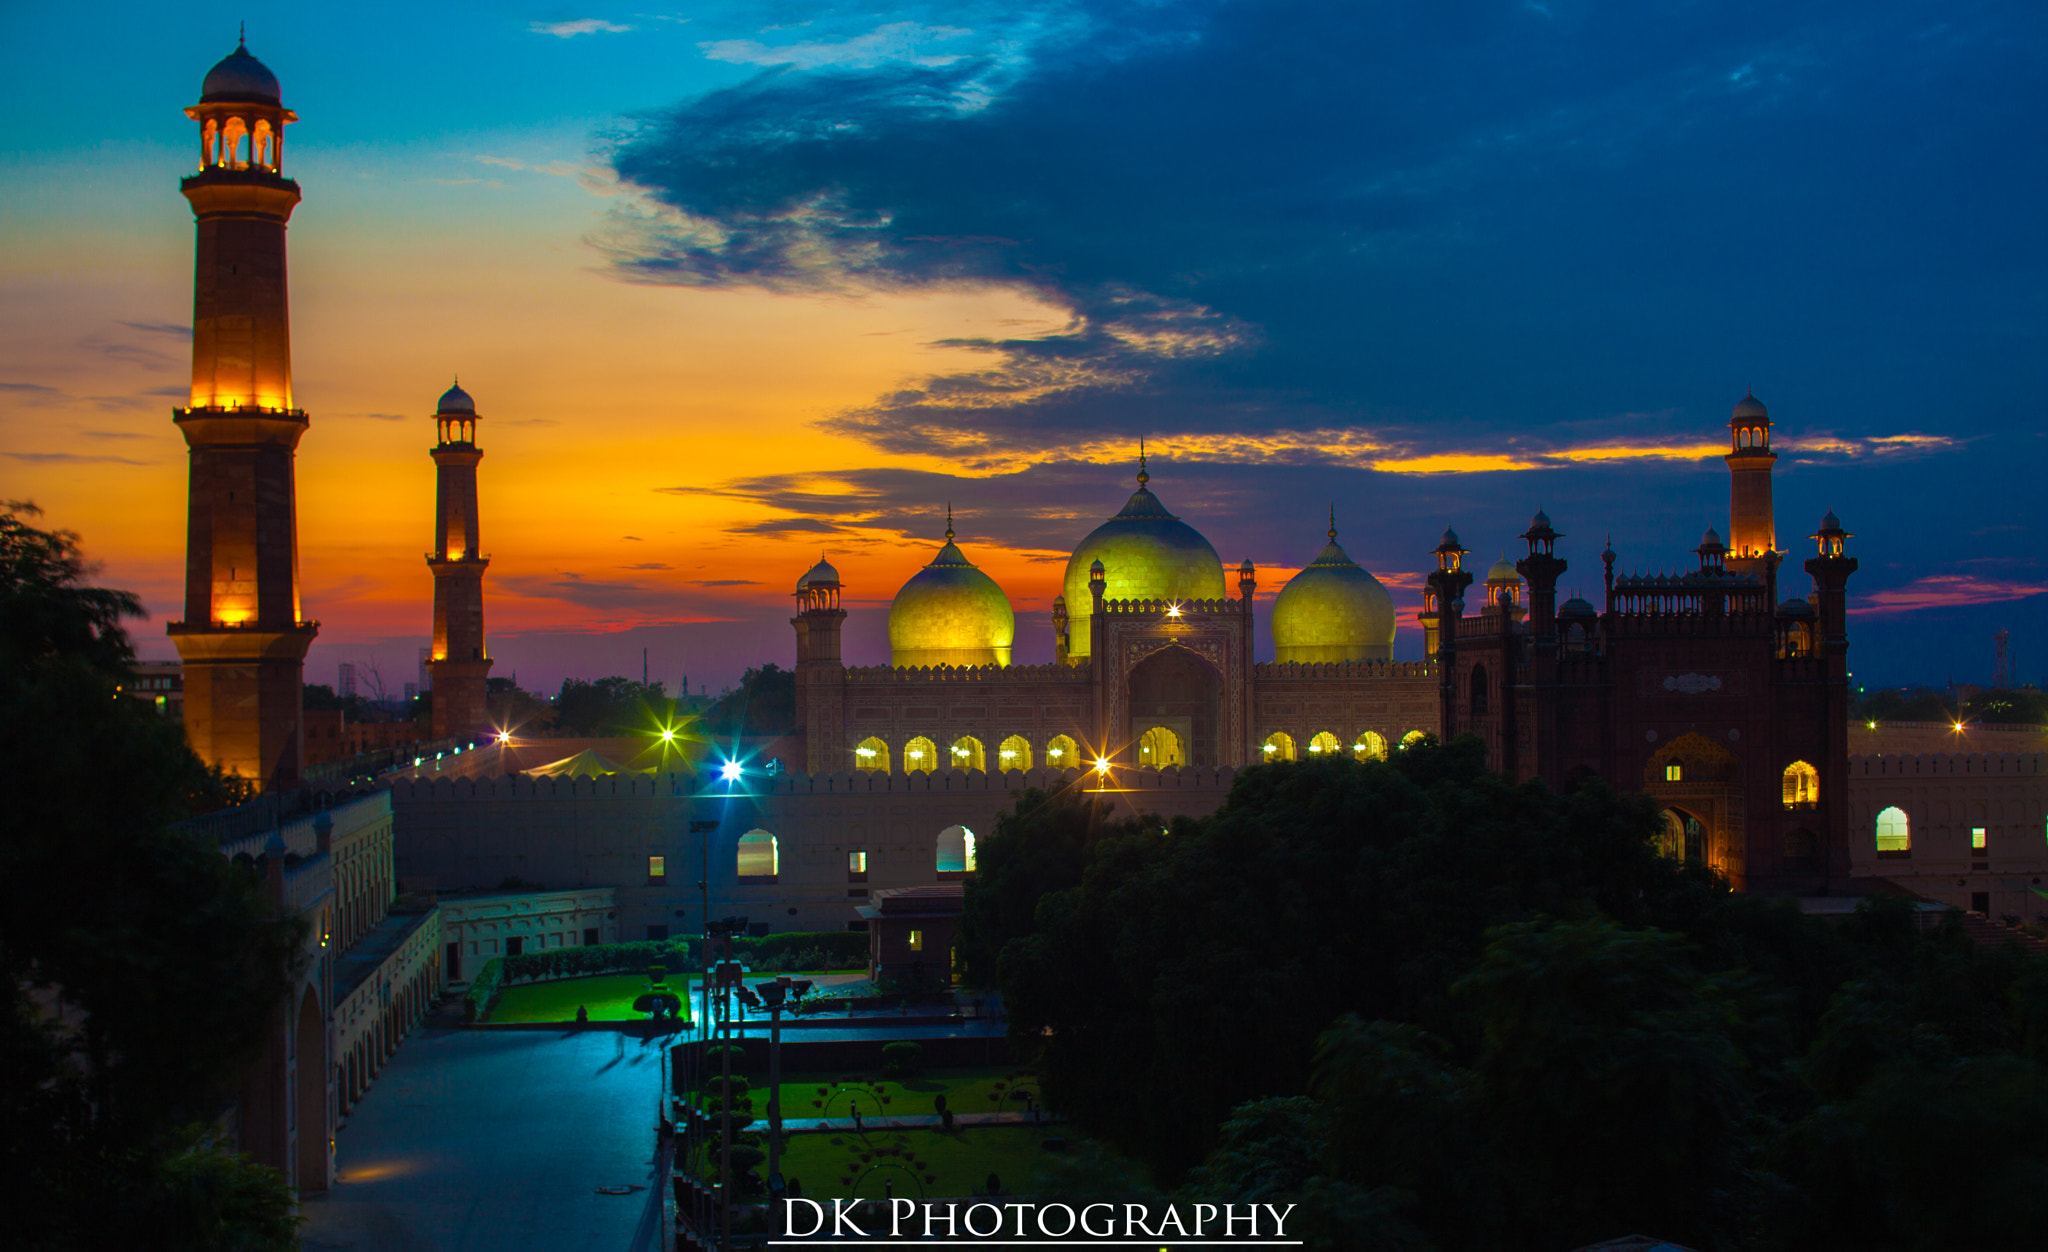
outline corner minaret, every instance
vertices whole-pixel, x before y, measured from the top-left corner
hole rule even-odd
[[[433,643],[427,664],[432,683],[432,734],[435,739],[468,733],[487,724],[487,679],[491,664],[485,644],[482,580],[489,561],[481,552],[476,469],[483,455],[474,438],[478,415],[473,398],[456,384],[440,397],[435,417],[439,441],[430,454],[438,469],[435,550],[426,557],[435,579]]]
[[[192,370],[189,407],[172,411],[189,449],[188,536],[184,618],[167,629],[183,661],[187,739],[200,758],[270,789],[296,785],[303,755],[302,704],[303,660],[319,626],[301,619],[297,560],[294,458],[309,418],[295,404],[290,373],[285,232],[301,192],[280,170],[283,127],[297,116],[282,106],[278,80],[241,45],[206,74],[199,103],[184,110],[199,128],[200,170],[180,182],[197,220]]]
[[[1772,488],[1772,470],[1777,458],[1771,447],[1771,423],[1766,407],[1751,393],[1735,406],[1730,419],[1731,449],[1724,458],[1730,469],[1730,532],[1727,544],[1726,565],[1732,572],[1757,577],[1774,584],[1775,571],[1783,556],[1775,548]]]

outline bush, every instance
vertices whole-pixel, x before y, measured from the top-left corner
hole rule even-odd
[[[829,932],[790,932],[738,939],[735,943],[735,955],[754,969],[764,972],[786,972],[804,969],[849,969],[865,967],[869,953],[869,936],[863,932],[833,931]]]
[[[735,1074],[745,1072],[747,1059],[745,1047],[733,1043],[731,1045],[713,1045],[703,1050],[704,1069],[707,1074],[718,1073],[725,1067],[724,1055],[729,1052],[731,1056],[731,1066]]]
[[[466,995],[464,1013],[466,1022],[477,1022],[487,1015],[502,989],[506,958],[494,958],[485,963],[472,983]]]
[[[915,1042],[900,1041],[887,1044],[881,1050],[884,1072],[898,1078],[913,1076],[921,1071],[921,1046]]]
[[[506,967],[503,977],[508,982],[539,981],[611,973],[650,971],[657,964],[664,968],[693,968],[697,965],[695,940],[643,941],[554,949],[505,957]]]
[[[744,1076],[736,1075],[729,1080],[714,1074],[706,1080],[705,1085],[707,1092],[714,1096],[728,1096],[736,1099],[749,1093],[751,1085]]]

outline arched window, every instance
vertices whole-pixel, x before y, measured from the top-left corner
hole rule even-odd
[[[1081,769],[1081,755],[1075,740],[1066,735],[1059,735],[1051,739],[1047,744],[1046,753],[1048,767],[1059,769]]]
[[[1326,731],[1318,732],[1312,736],[1308,748],[1309,752],[1318,757],[1331,757],[1341,754],[1342,747],[1336,736]]]
[[[1155,726],[1145,731],[1138,740],[1137,763],[1143,767],[1157,769],[1181,766],[1185,764],[1184,746],[1178,733],[1169,727]]]
[[[1876,849],[1879,857],[1892,856],[1902,857],[1910,855],[1911,841],[1909,819],[1903,810],[1895,806],[1884,809],[1877,817],[1875,827]]]
[[[975,836],[971,830],[961,825],[953,825],[941,831],[938,838],[936,853],[936,868],[940,878],[957,877],[974,871],[976,867],[975,852]]]
[[[1664,827],[1658,839],[1659,851],[1672,858],[1698,861],[1705,858],[1707,850],[1707,831],[1703,823],[1692,815],[1675,810],[1668,809],[1663,812]]]
[[[972,736],[964,736],[954,741],[950,747],[946,763],[949,769],[986,771],[985,750],[980,740]]]
[[[217,163],[216,148],[219,137],[219,127],[216,119],[208,118],[202,126],[202,162],[204,167],[211,167]]]
[[[1032,750],[1027,740],[1017,735],[1012,735],[1002,741],[998,750],[998,757],[1001,771],[1033,769]]]
[[[919,736],[907,741],[903,751],[903,765],[906,773],[917,772],[929,773],[940,767],[939,753],[933,741],[927,737]]]
[[[1484,665],[1475,665],[1469,673],[1469,703],[1471,715],[1477,717],[1486,715],[1489,707],[1488,676]]]
[[[775,881],[779,870],[779,851],[777,837],[765,830],[755,829],[742,836],[737,844],[736,867],[739,881],[743,883],[767,883]]]
[[[1819,774],[1816,768],[1802,760],[1793,763],[1785,769],[1782,779],[1782,801],[1785,808],[1811,807],[1818,803]]]
[[[1362,761],[1371,760],[1385,761],[1387,757],[1387,743],[1384,737],[1374,731],[1368,730],[1360,734],[1352,748],[1355,759]]]
[[[1263,758],[1267,761],[1291,761],[1296,759],[1296,752],[1294,740],[1284,732],[1276,731],[1267,737],[1262,747]]]
[[[1405,749],[1416,746],[1423,742],[1428,732],[1417,729],[1405,733],[1400,740],[1400,746]]]
[[[247,135],[246,123],[240,117],[230,117],[223,126],[222,134],[221,165],[231,168],[245,168],[247,161],[243,147],[243,141]]]
[[[268,119],[257,119],[251,137],[253,163],[267,168],[273,166],[272,153],[273,132]]]
[[[1784,859],[1787,867],[1795,869],[1810,869],[1815,865],[1817,857],[1817,840],[1810,830],[1799,828],[1787,833],[1784,843]]]
[[[870,736],[854,748],[854,768],[862,772],[887,774],[891,772],[890,748],[882,738]]]
[[[1683,762],[1675,760],[1666,762],[1664,769],[1664,780],[1670,782],[1683,781]]]

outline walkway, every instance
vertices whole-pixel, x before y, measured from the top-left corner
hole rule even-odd
[[[304,1246],[309,1252],[441,1252],[632,1248],[653,1200],[655,1221],[660,1215],[653,1156],[662,1078],[662,1040],[637,1040],[620,1031],[482,1031],[425,1029],[406,1040],[337,1135],[339,1182],[327,1195],[307,1200]],[[638,1189],[622,1195],[597,1194],[602,1187]]]

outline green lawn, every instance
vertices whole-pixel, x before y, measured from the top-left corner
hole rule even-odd
[[[781,1085],[782,1113],[785,1118],[847,1117],[849,1106],[857,1100],[863,1116],[935,1114],[934,1097],[944,1094],[949,1108],[956,1113],[1025,1112],[1025,1106],[1014,1093],[1005,1101],[1000,1097],[1021,1088],[1038,1093],[1037,1077],[1016,1068],[937,1069],[905,1082],[865,1074],[829,1073],[786,1075]],[[747,1075],[751,1082],[760,1082],[749,1091],[759,1123],[752,1129],[765,1129],[768,1095],[765,1075]]]
[[[644,971],[515,984],[504,988],[485,1021],[503,1023],[574,1021],[578,1005],[586,1007],[592,1021],[640,1020],[646,1016],[632,1010],[632,1001],[649,988]],[[668,986],[679,995],[683,994],[683,983],[697,984],[697,977],[681,972],[670,972]],[[795,976],[815,979],[861,971],[812,971]]]
[[[996,1173],[1006,1191],[1023,1190],[1046,1157],[1043,1140],[1067,1133],[1058,1127],[1003,1126],[962,1128],[949,1135],[935,1129],[867,1133],[810,1132],[791,1135],[780,1162],[784,1177],[800,1181],[805,1195],[841,1198],[883,1198],[885,1181],[893,1180],[895,1197],[967,1196],[985,1188],[989,1174]]]
[[[648,990],[650,984],[645,972],[602,975],[552,981],[519,984],[504,988],[485,1021],[505,1023],[524,1022],[574,1022],[579,1004],[587,1009],[591,1021],[643,1020],[646,1015],[633,1010],[632,1001]],[[673,980],[667,985],[680,996],[681,990]]]

